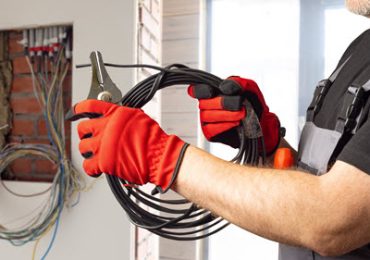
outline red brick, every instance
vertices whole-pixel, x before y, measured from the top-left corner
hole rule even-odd
[[[67,111],[71,108],[72,104],[72,98],[70,94],[66,93],[65,94],[63,97],[64,104],[63,104],[65,108],[66,112]]]
[[[50,145],[50,141],[45,137],[39,138],[29,137],[25,137],[15,136],[9,135],[7,139],[8,143],[16,143],[33,144],[41,144]]]
[[[21,30],[10,30],[12,31],[8,31],[9,40],[10,39],[21,39],[23,37],[22,32]]]
[[[8,35],[9,39],[16,39],[21,40],[23,36],[23,31],[19,30],[10,30],[12,31],[8,31]]]
[[[72,63],[73,65],[72,59],[70,60],[68,60],[68,71],[67,75],[71,75],[73,70],[73,66]]]
[[[37,132],[38,136],[47,136],[48,130],[47,132],[46,122],[44,118],[40,118],[37,122]]]
[[[48,128],[46,126],[46,122],[44,118],[40,118],[37,122],[37,135],[40,136],[46,136],[47,138],[48,134]]]
[[[15,117],[13,120],[13,124],[10,135],[34,136],[33,135],[35,134],[34,120],[30,119],[20,119]]]
[[[10,102],[11,108],[14,114],[41,114],[42,111],[40,105],[35,97],[16,97],[12,95],[11,94]]]
[[[16,33],[14,34],[9,34],[11,35],[9,39],[9,53],[13,54],[14,53],[19,53],[24,51],[24,49],[23,45],[19,43],[23,38],[23,37],[22,33]]]
[[[47,137],[48,135],[48,129],[46,125],[46,122],[44,118],[40,118],[37,122],[37,135],[39,136],[43,136]],[[64,123],[65,133],[66,137],[70,137],[71,133],[71,122],[67,120],[65,120]]]
[[[47,62],[47,66],[45,69],[45,62],[43,62],[43,70],[49,72],[48,77],[50,78],[51,76],[51,72],[50,74],[52,66],[51,64],[53,63],[49,60]],[[34,69],[36,67],[35,65]]]
[[[13,74],[21,74],[30,73],[30,69],[25,57],[26,56],[20,56],[22,57],[17,57],[13,59]]]
[[[70,93],[72,89],[72,75],[67,75],[64,80],[62,84],[63,88],[63,92],[68,92]]]
[[[8,135],[7,138],[6,142],[10,144],[15,143],[22,143],[22,139],[23,140],[21,137],[17,136]]]
[[[67,138],[66,141],[65,145],[67,157],[70,159],[71,157],[71,142],[70,138]]]
[[[10,170],[15,174],[13,175],[22,174],[30,174],[32,171],[32,159],[28,158],[21,158],[14,160],[10,165]]]
[[[25,174],[16,174],[15,176],[15,180],[19,181],[30,182],[52,182],[54,178],[54,174],[32,174],[29,173]]]
[[[35,162],[34,174],[55,174],[57,170],[57,165],[54,163],[46,159],[36,159]]]
[[[11,31],[9,34],[9,49],[13,62],[13,71],[12,94],[10,98],[10,103],[15,117],[13,130],[6,140],[9,142],[14,143],[43,144],[50,145],[50,141],[47,136],[47,131],[45,122],[42,116],[42,109],[33,94],[32,78],[30,76],[30,70],[28,64],[24,55],[22,55],[23,50],[23,46],[18,42],[22,40],[22,31]],[[18,160],[13,163],[15,179],[25,181],[52,181],[58,167],[44,158],[29,158],[26,163],[18,162]],[[67,76],[63,83],[63,98],[66,109],[71,107],[72,73],[72,67],[70,63]],[[71,144],[70,133],[71,129],[70,122],[66,122],[65,126],[66,140],[66,150],[69,157]],[[25,113],[36,119],[32,120],[25,119]],[[17,117],[20,113],[23,121],[19,121]],[[34,69],[37,67],[34,63]]]
[[[40,144],[51,145],[51,143],[49,139],[44,138],[40,139],[41,138],[34,139],[36,138],[31,138],[29,139],[24,139],[24,143],[31,144]]]
[[[65,135],[66,137],[70,137],[71,135],[71,122],[66,120],[64,123],[65,123],[64,128],[65,126]]]
[[[33,93],[33,88],[32,77],[30,76],[15,76],[13,79],[12,83],[11,90],[13,93]]]

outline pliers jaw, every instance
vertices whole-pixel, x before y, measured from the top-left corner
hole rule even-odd
[[[113,103],[119,103],[122,97],[122,94],[119,88],[115,84],[109,76],[104,64],[101,53],[99,51],[95,51],[90,54],[90,58],[92,67],[92,77],[90,91],[87,99],[97,99]]]
[[[121,102],[122,94],[119,88],[114,84],[107,71],[104,64],[101,53],[97,51],[93,51],[90,55],[92,71],[92,78],[90,90],[87,99],[96,99],[117,104]],[[74,121],[83,118],[96,118],[102,115],[92,113],[76,114],[75,115],[74,108],[71,108],[66,115],[66,120]]]

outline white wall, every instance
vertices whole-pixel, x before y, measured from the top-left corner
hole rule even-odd
[[[89,62],[89,55],[92,50],[100,50],[105,61],[120,63],[133,63],[135,59],[135,41],[136,1],[127,0],[85,1],[66,0],[62,1],[48,0],[16,0],[10,1],[0,0],[0,30],[55,24],[73,24],[74,36],[73,65]],[[49,255],[48,259],[125,259],[130,259],[130,244],[131,228],[126,217],[111,193],[105,180],[100,180],[91,191],[82,194],[81,202],[70,211],[65,210],[61,219],[61,223],[55,245]],[[73,70],[73,103],[86,98],[89,89],[91,74],[89,69]],[[31,199],[24,199],[20,203],[16,198],[8,196],[0,185],[0,223],[6,212],[8,218],[10,213],[17,217],[20,209],[13,205],[18,205],[23,207],[23,203],[29,206],[38,202]],[[0,241],[0,259],[31,259],[33,243],[30,243],[22,247],[13,247],[6,241]],[[134,71],[113,69],[109,71],[113,79],[124,93],[132,86],[134,79]],[[81,168],[82,159],[78,152],[78,142],[76,132],[72,130],[72,157],[74,164]],[[45,184],[15,183],[15,189],[21,191],[25,189],[30,191],[42,189]],[[47,235],[43,240],[39,248],[37,260],[46,248],[51,235]]]
[[[110,191],[103,176],[96,183],[91,191],[81,194],[80,203],[71,209],[64,208],[61,218],[55,242],[47,258],[52,260],[65,259],[77,260],[86,259],[103,259],[116,260],[120,259],[124,260],[129,259],[130,249],[130,229],[124,212],[118,207],[114,197]],[[24,223],[27,218],[22,219],[15,223],[10,223],[16,218],[26,216],[40,205],[48,196],[39,196],[35,198],[19,198],[10,194],[0,186],[0,223],[7,227],[16,227]],[[13,259],[22,260],[27,259],[31,259],[34,243],[32,242],[20,247],[12,246],[8,241],[0,240],[0,259],[8,260]],[[48,184],[17,182],[7,182],[7,184],[12,190],[17,191],[23,194],[28,194],[44,190],[50,185]],[[37,249],[36,259],[40,259],[45,252],[51,238],[51,231],[41,241]]]

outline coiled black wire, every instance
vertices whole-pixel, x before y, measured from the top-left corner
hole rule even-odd
[[[111,175],[106,175],[107,180],[113,193],[133,224],[139,227],[144,228],[160,236],[170,239],[183,241],[201,239],[209,236],[221,230],[229,224],[220,217],[215,216],[207,210],[202,209],[195,205],[185,199],[172,200],[164,199],[160,199],[123,180]],[[222,79],[214,75],[204,71],[190,68],[184,65],[178,64],[174,64],[163,68],[150,65],[120,65],[108,63],[104,63],[105,66],[120,68],[149,68],[161,71],[140,82],[129,91],[120,101],[121,105],[136,108],[140,108],[150,101],[158,90],[176,85],[192,85],[205,84],[212,87],[217,92]],[[240,147],[238,153],[231,161],[235,163],[244,164],[257,165],[261,157],[264,164],[266,155],[260,126],[256,115],[247,101],[247,113],[249,113],[249,121],[244,119],[238,128],[240,140]],[[257,126],[255,134],[246,133],[250,128],[250,124]],[[90,66],[91,65],[79,65],[78,68]],[[173,180],[174,180],[178,172],[176,168]]]

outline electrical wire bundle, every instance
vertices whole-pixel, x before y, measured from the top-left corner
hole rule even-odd
[[[160,198],[147,193],[142,189],[114,176],[108,175],[106,177],[111,189],[119,203],[126,212],[131,222],[137,226],[148,230],[160,236],[175,240],[194,240],[204,238],[217,232],[227,226],[229,223],[192,203],[184,199],[172,200]],[[204,71],[190,68],[180,64],[176,64],[163,68],[150,65],[122,65],[103,63],[107,66],[121,68],[144,67],[161,71],[140,82],[129,91],[121,100],[121,105],[136,108],[140,108],[150,101],[158,90],[176,85],[192,85],[205,84],[212,87],[219,94],[218,88],[223,79]],[[240,138],[240,148],[238,153],[232,161],[235,163],[258,165],[261,157],[263,164],[265,160],[265,152],[261,129],[258,119],[250,103],[246,100],[247,117],[241,124],[238,129]],[[90,66],[91,65],[79,65],[78,68]]]
[[[11,190],[1,181],[5,189],[17,196],[24,197],[33,197],[48,193],[48,198],[43,205],[27,216],[27,221],[25,224],[15,228],[7,228],[4,224],[0,226],[0,239],[9,240],[12,244],[17,246],[22,245],[30,241],[38,240],[44,236],[54,225],[54,232],[50,244],[42,258],[43,260],[50,250],[55,238],[57,231],[62,210],[65,206],[71,206],[78,200],[79,192],[83,188],[84,184],[83,180],[67,156],[64,129],[64,116],[63,93],[62,84],[68,72],[69,63],[66,56],[64,44],[61,44],[53,57],[46,54],[35,57],[28,54],[26,58],[31,72],[34,90],[35,95],[43,111],[46,122],[49,139],[52,145],[36,144],[8,144],[0,153],[0,172],[4,172],[5,168],[13,161],[18,158],[26,156],[40,156],[49,160],[57,166],[57,171],[49,189],[33,194],[20,194]],[[33,257],[34,257],[37,244],[36,242]]]

